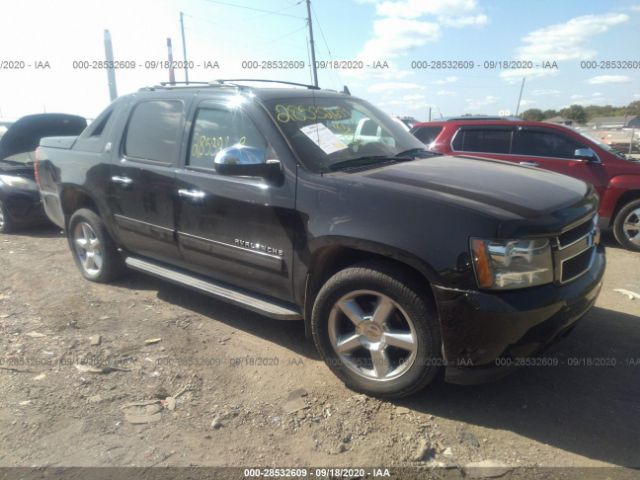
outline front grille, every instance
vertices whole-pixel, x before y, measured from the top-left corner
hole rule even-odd
[[[570,245],[589,234],[593,229],[594,227],[592,219],[586,222],[585,222],[573,229],[560,235],[558,238],[558,243],[560,248],[565,248]]]
[[[556,246],[554,253],[556,269],[556,279],[563,284],[575,280],[587,272],[590,268],[595,254],[597,233],[596,217],[595,216],[572,229],[559,235],[556,240]]]
[[[595,247],[591,247],[572,258],[565,260],[562,264],[562,273],[561,282],[566,283],[577,278],[589,270],[594,252]]]

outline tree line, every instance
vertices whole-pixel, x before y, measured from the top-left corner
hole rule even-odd
[[[542,121],[556,116],[560,116],[573,121],[579,124],[584,124],[596,117],[610,117],[617,116],[626,117],[640,116],[640,101],[635,101],[625,106],[615,106],[607,105],[603,106],[591,105],[586,106],[578,105],[574,105],[558,110],[551,109],[543,110],[535,108],[529,109],[523,112],[519,117],[529,121]]]

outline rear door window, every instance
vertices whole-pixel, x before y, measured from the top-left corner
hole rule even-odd
[[[442,127],[437,127],[419,127],[412,133],[416,138],[426,145],[430,144],[435,140],[442,130]]]
[[[164,100],[155,100],[151,101],[144,101],[136,105],[130,117],[126,135],[124,151],[125,156],[167,164],[176,164],[179,154],[179,140],[182,133],[182,123],[184,107],[182,101]]]
[[[515,133],[512,153],[522,155],[542,157],[574,158],[575,150],[582,147],[578,143],[563,135],[557,134],[553,132],[541,130],[520,130]]]
[[[510,152],[512,131],[511,129],[490,128],[485,129],[481,128],[464,128],[458,131],[452,143],[453,150],[458,151],[484,153],[507,154]]]

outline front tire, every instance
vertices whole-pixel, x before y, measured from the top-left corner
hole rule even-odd
[[[402,269],[384,263],[370,262],[342,270],[329,279],[319,292],[314,304],[311,322],[313,338],[319,352],[331,370],[351,389],[371,395],[388,398],[399,398],[419,391],[431,382],[440,370],[441,360],[441,344],[439,327],[432,301],[427,293],[428,286],[415,281]]]
[[[633,251],[640,252],[640,199],[629,202],[623,206],[614,219],[613,229],[616,240],[627,249]]]
[[[80,209],[74,213],[69,222],[67,236],[74,260],[83,276],[88,280],[100,283],[109,283],[122,275],[125,269],[123,260],[101,219],[96,213],[88,209]]]

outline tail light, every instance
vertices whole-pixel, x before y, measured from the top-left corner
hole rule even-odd
[[[40,147],[39,149],[39,147],[35,150],[34,171],[34,178],[39,188],[40,186],[39,163],[41,156]]]

